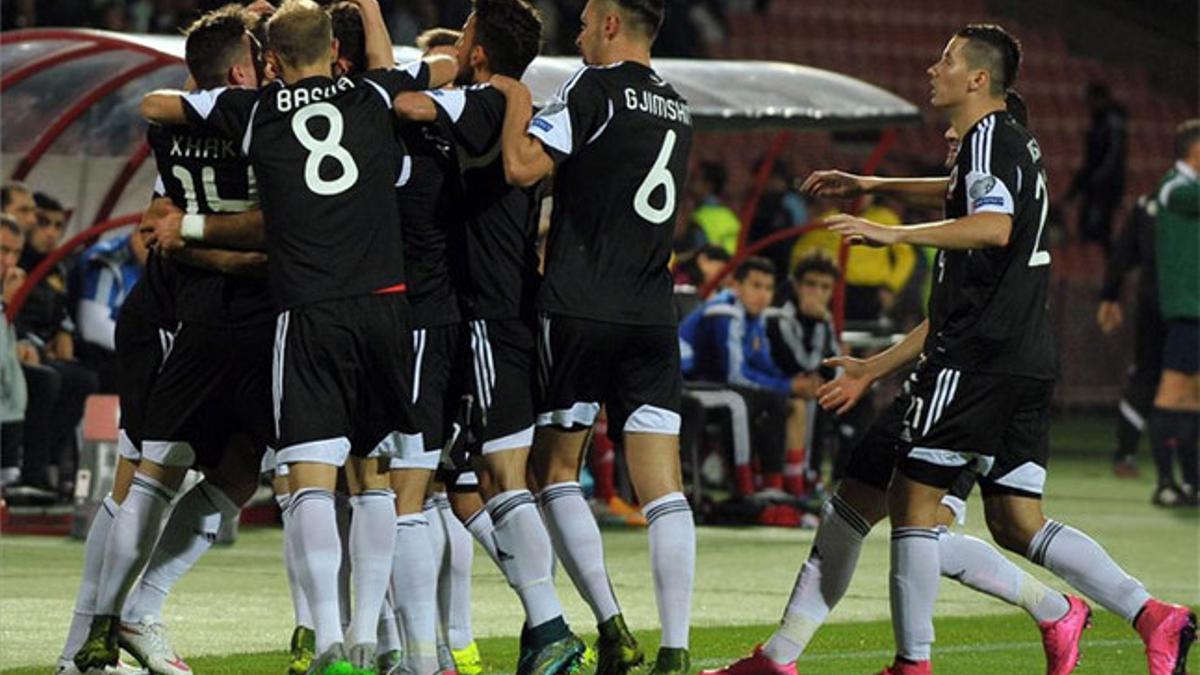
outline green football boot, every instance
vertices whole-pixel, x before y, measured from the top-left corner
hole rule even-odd
[[[315,658],[307,671],[306,675],[358,675],[358,671],[348,659],[343,644],[339,642],[334,644],[325,652]]]
[[[94,670],[102,671],[106,668],[118,666],[119,648],[117,638],[117,633],[119,626],[119,617],[110,615],[99,615],[92,618],[87,638],[73,658],[74,663],[79,670],[84,673]]]
[[[290,644],[290,657],[287,675],[306,675],[315,657],[315,633],[312,629],[302,626],[297,626],[292,633]]]
[[[481,658],[478,647],[476,642],[472,641],[468,646],[462,649],[452,651],[452,655],[459,675],[482,675],[483,671]]]
[[[644,662],[645,657],[636,640],[629,630],[621,614],[617,614],[598,626],[599,636],[594,647],[599,657],[595,675],[625,675]]]
[[[528,650],[518,662],[517,675],[566,675],[577,671],[586,648],[585,643],[573,634],[568,636],[536,650]]]
[[[658,652],[656,660],[653,666],[647,671],[647,675],[687,675],[690,671],[690,656],[687,649],[661,647]]]

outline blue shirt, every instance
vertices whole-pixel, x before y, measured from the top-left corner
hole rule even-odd
[[[750,316],[731,291],[725,291],[712,298],[685,318],[680,327],[680,347],[684,374],[692,378],[773,391],[783,394],[791,394],[792,388],[791,380],[773,361],[765,322],[762,316]]]

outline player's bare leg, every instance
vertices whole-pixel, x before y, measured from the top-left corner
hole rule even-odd
[[[388,457],[359,458],[351,456],[346,463],[345,472],[353,513],[350,526],[349,543],[353,605],[350,626],[346,636],[348,660],[357,668],[374,668],[378,618],[392,575],[396,530],[395,496],[392,490]],[[318,645],[321,640],[318,626]]]
[[[407,648],[404,661],[415,672],[433,672],[438,666],[436,634],[438,565],[431,553],[430,530],[432,526],[422,508],[434,471],[419,469],[392,469],[390,480],[396,499],[395,540],[391,578],[395,608],[399,613]]]
[[[998,544],[1053,572],[1089,598],[1131,623],[1145,642],[1150,674],[1157,675],[1181,672],[1196,631],[1196,615],[1187,608],[1163,602],[1152,597],[1140,581],[1128,575],[1109,555],[1101,545],[1082,532],[1044,516],[1040,498],[1004,494],[985,497],[985,509],[989,528]]]
[[[648,524],[651,562],[661,629],[660,647],[652,673],[687,673],[690,666],[688,645],[695,560],[695,526],[691,508],[683,493],[678,434],[634,432],[627,432],[623,435],[630,478]]]
[[[535,450],[531,464],[540,488],[539,499],[556,552],[581,596],[593,611],[599,632],[596,649],[598,659],[597,673],[601,675],[627,672],[644,661],[644,654],[626,625],[605,566],[603,546],[600,531],[578,481],[587,443],[591,433],[590,429],[569,430],[555,427],[538,427],[535,437]]]

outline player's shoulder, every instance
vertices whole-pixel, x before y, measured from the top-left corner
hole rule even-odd
[[[985,117],[974,126],[964,139],[959,154],[959,160],[966,170],[981,173],[990,173],[998,161],[1006,164],[1031,165],[1041,163],[1042,151],[1036,139],[1029,130],[1015,121],[1011,116],[1004,112],[999,112]]]
[[[557,98],[565,100],[574,92],[593,91],[607,87],[609,82],[613,82],[619,73],[619,67],[625,62],[617,62],[612,64],[602,65],[590,65],[586,64],[582,66],[566,80],[560,86],[557,92]]]

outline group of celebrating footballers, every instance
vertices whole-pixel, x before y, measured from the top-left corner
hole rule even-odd
[[[180,675],[191,671],[171,648],[160,615],[169,590],[211,545],[222,518],[234,515],[269,471],[284,514],[284,555],[296,616],[289,673],[479,673],[471,639],[449,639],[448,614],[469,612],[469,558],[454,563],[466,586],[442,572],[447,549],[469,552],[475,535],[518,595],[525,614],[518,674],[573,673],[589,650],[567,625],[552,579],[557,558],[596,617],[595,672],[616,675],[643,667],[646,657],[627,627],[606,570],[601,537],[578,481],[583,455],[601,407],[626,451],[630,478],[646,518],[662,641],[648,673],[686,673],[696,536],[679,461],[680,358],[669,266],[679,186],[685,183],[693,132],[688,104],[650,65],[650,51],[664,13],[664,0],[588,0],[577,42],[585,63],[539,111],[520,78],[540,49],[541,19],[527,0],[477,0],[461,32],[440,29],[426,34],[424,59],[398,67],[377,0],[349,0],[322,9],[310,0],[285,0],[277,10],[263,1],[209,12],[187,31],[188,91],[152,91],[141,101],[160,178],[140,232],[152,246],[146,273],[122,309],[117,329],[122,419],[118,479],[87,535],[83,581],[58,673],[104,672],[125,648],[152,674]],[[796,660],[848,587],[864,538],[874,523],[891,516],[891,593],[897,657],[885,674],[931,673],[932,618],[939,573],[1028,610],[1042,631],[1049,675],[1072,673],[1091,610],[1081,598],[1053,592],[981,540],[948,531],[977,481],[996,543],[1041,565],[1132,625],[1145,640],[1150,674],[1182,673],[1197,621],[1189,609],[1155,600],[1087,535],[1042,515],[1050,400],[1058,364],[1046,311],[1050,256],[1044,245],[1048,190],[1039,151],[1014,92],[1020,45],[998,26],[972,24],[955,35],[930,71],[933,104],[950,118],[949,179],[879,179],[830,171],[814,172],[803,189],[830,198],[877,192],[945,208],[946,221],[891,229],[843,215],[827,225],[856,244],[909,243],[939,248],[929,319],[893,348],[866,360],[838,357],[839,375],[819,391],[821,406],[842,412],[860,401],[874,381],[917,362],[902,394],[855,450],[849,475],[829,501],[779,628],[752,656],[707,674],[796,674]],[[537,242],[541,200],[554,198],[543,266]],[[350,497],[351,522],[340,528],[336,495],[341,479]],[[161,522],[192,466],[205,473]]]

